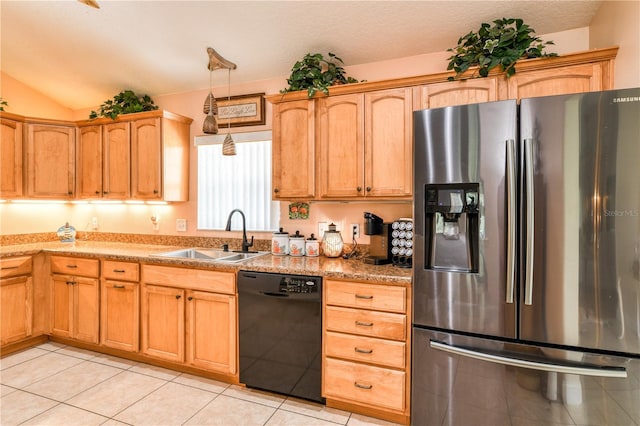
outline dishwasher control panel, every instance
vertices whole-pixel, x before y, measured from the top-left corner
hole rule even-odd
[[[279,291],[283,293],[303,293],[305,294],[318,293],[320,288],[320,279],[315,277],[293,276],[283,276],[280,281]]]

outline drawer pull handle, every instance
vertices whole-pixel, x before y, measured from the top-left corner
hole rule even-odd
[[[372,389],[373,385],[365,385],[361,384],[356,381],[355,383],[354,381],[354,386],[358,388],[368,390]]]
[[[69,285],[73,285],[76,283],[72,281],[66,281],[66,284]]]
[[[118,273],[124,273],[127,272],[123,269],[114,269],[113,272]]]
[[[357,321],[356,319],[355,324],[356,326],[360,326],[369,327],[373,326],[374,323],[372,322],[365,322]]]
[[[369,300],[373,299],[373,295],[367,295],[355,294],[355,297],[359,299],[365,299]]]
[[[175,296],[176,300],[179,300],[181,297],[181,295],[177,295]]]
[[[357,347],[354,347],[354,351],[359,353],[366,354],[370,354],[374,351],[371,349],[361,349]]]
[[[75,269],[79,266],[75,265],[66,265],[67,268],[71,269]]]
[[[123,289],[126,287],[123,285],[114,285],[113,288],[118,289]]]
[[[17,269],[20,267],[18,266],[4,266],[0,268],[0,269],[5,270],[13,269]]]

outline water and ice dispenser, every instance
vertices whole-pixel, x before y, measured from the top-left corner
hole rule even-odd
[[[460,183],[456,184],[425,184],[425,268],[429,269],[465,272],[477,272],[479,264],[479,183]]]

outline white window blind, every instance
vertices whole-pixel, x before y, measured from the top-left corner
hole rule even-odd
[[[278,229],[279,219],[279,204],[271,200],[271,140],[256,141],[236,143],[236,156],[223,156],[221,144],[205,145],[198,145],[198,198],[197,215],[198,229],[207,230],[225,230],[228,214],[235,208],[241,209],[246,218],[246,229],[254,231],[270,231]],[[232,221],[232,230],[242,230],[242,223],[240,214],[234,214]]]

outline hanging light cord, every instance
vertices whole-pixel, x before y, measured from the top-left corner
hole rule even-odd
[[[232,69],[228,68],[228,101],[230,105],[230,76],[231,70]],[[228,133],[230,133],[230,124],[231,120],[229,117],[228,122]]]

